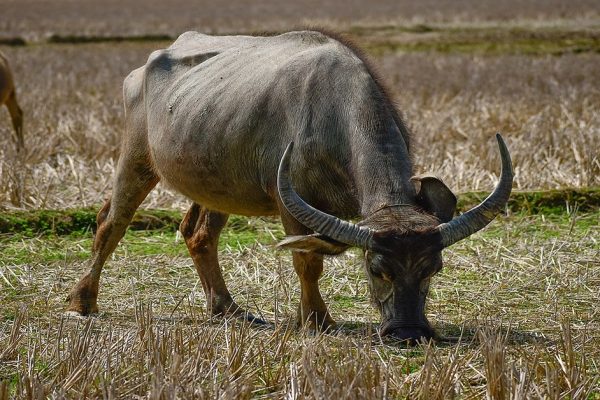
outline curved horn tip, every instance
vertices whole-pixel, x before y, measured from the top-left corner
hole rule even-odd
[[[513,173],[512,162],[511,158],[510,153],[502,136],[500,133],[496,133],[496,137],[498,144],[501,156],[502,164],[503,168],[506,165],[507,168],[512,178]]]
[[[507,151],[507,147],[505,142],[501,134],[499,132],[495,135],[500,148],[502,149],[506,149]]]
[[[508,153],[508,149],[504,140],[501,134],[500,133],[496,133],[496,137],[501,153],[501,154],[505,152]]]
[[[291,142],[289,142],[285,149],[283,154],[280,160],[280,165],[284,163],[284,161],[286,161],[288,160],[291,153],[293,151],[294,143],[292,140]]]
[[[278,189],[279,187],[280,179],[282,172],[283,172],[290,167],[289,166],[290,156],[294,146],[294,142],[292,140],[287,146],[280,160],[277,172],[277,177]]]
[[[285,153],[287,153],[287,152],[292,150],[294,145],[294,141],[290,141],[288,145],[286,147]]]
[[[501,135],[497,132],[496,137],[498,143],[502,165],[500,180],[494,190],[482,203],[461,215],[446,223],[439,225],[439,230],[442,237],[442,241],[444,248],[459,241],[480,230],[492,221],[496,215],[500,213],[505,206],[509,198],[512,189],[513,175],[511,158],[507,147]]]

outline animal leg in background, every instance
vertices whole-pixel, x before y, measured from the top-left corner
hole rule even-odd
[[[17,102],[16,94],[13,90],[6,102],[7,107],[11,118],[15,133],[15,142],[17,147],[17,151],[24,149],[23,126],[23,113]]]
[[[220,234],[228,219],[228,215],[210,210],[194,202],[185,216],[180,226],[180,231],[183,236],[201,281],[206,296],[208,309],[214,315],[227,316],[231,315],[246,318],[251,321],[262,323],[263,321],[258,319],[237,305],[233,300],[226,286],[218,260],[218,242]]]
[[[97,230],[92,249],[92,263],[90,271],[83,275],[80,280],[71,291],[67,299],[70,303],[66,311],[73,311],[85,315],[98,312],[97,301],[99,286],[99,281],[103,265],[108,257],[112,253],[125,232],[137,208],[157,183],[159,179],[150,168],[150,164],[145,157],[136,158],[124,151],[120,158],[114,183],[112,197],[104,204],[97,217]]]
[[[319,289],[318,282],[322,274],[323,268],[323,255],[313,252],[293,252],[293,264],[300,281],[301,291],[301,297],[299,306],[297,312],[297,321],[299,325],[303,325],[307,324],[309,328],[317,330],[326,330],[334,326],[335,322],[328,312],[326,304],[323,300]],[[303,235],[311,233],[307,228],[290,215],[284,207],[280,204],[281,219],[283,224],[286,235]]]

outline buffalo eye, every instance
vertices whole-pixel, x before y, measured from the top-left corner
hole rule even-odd
[[[379,254],[370,253],[367,256],[368,267],[371,274],[376,277],[380,279],[386,280],[390,282],[394,280],[394,273],[392,268],[387,265],[385,257]]]

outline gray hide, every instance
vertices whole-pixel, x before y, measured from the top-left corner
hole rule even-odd
[[[139,118],[147,118],[148,142],[155,169],[163,181],[195,201],[211,209],[243,215],[265,215],[278,213],[276,183],[278,163],[288,143],[295,142],[291,173],[294,188],[308,202],[317,208],[341,217],[366,216],[385,204],[415,203],[415,190],[409,179],[412,175],[406,131],[363,61],[346,46],[318,32],[292,32],[272,37],[227,36],[217,37],[187,31],[168,49],[153,52],[145,66],[134,71],[125,81],[125,106]],[[143,132],[139,132],[140,142],[144,141]]]

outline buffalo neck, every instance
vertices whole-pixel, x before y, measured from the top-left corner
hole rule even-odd
[[[407,144],[395,121],[392,118],[385,128],[373,133],[364,134],[353,150],[353,160],[355,180],[357,187],[358,200],[360,207],[359,213],[364,218],[372,214],[383,207],[400,204],[415,205],[416,191],[410,179],[413,175],[412,166]]]

